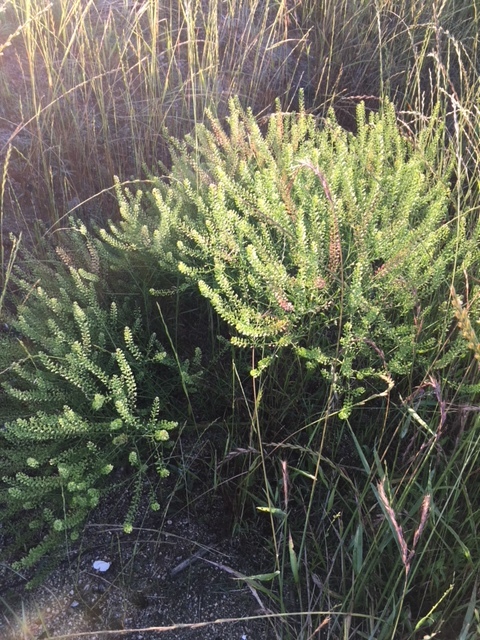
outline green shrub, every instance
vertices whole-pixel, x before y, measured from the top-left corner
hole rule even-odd
[[[168,475],[162,456],[162,450],[178,418],[187,413],[186,400],[181,404],[182,393],[194,387],[197,375],[186,360],[181,364],[176,354],[169,355],[142,317],[142,293],[126,266],[120,255],[92,238],[83,224],[77,223],[47,260],[26,262],[17,277],[18,316],[14,324],[17,333],[17,355],[3,370],[2,419],[7,421],[3,427],[0,460],[3,476],[0,492],[0,516],[10,543],[9,551],[27,548],[28,552],[16,565],[27,568],[69,539],[76,539],[86,518],[112,484],[110,477],[115,468],[131,469],[135,478],[133,496],[124,521],[125,531],[131,530],[142,492],[148,491],[151,508],[159,508],[147,472],[155,467],[160,477]],[[198,369],[200,354],[195,353]],[[18,354],[21,345],[24,357]]]
[[[210,128],[201,125],[182,143],[172,142],[173,167],[168,182],[158,180],[151,194],[118,192],[123,220],[102,236],[123,249],[154,255],[162,269],[181,272],[210,301],[217,314],[229,325],[233,345],[258,349],[261,355],[253,373],[258,374],[275,360],[278,374],[278,349],[320,373],[337,399],[343,398],[340,415],[347,418],[353,405],[383,392],[402,376],[410,383],[413,369],[420,381],[437,356],[438,346],[443,343],[452,313],[444,308],[455,267],[468,254],[464,220],[453,216],[449,205],[452,159],[440,120],[434,116],[413,143],[401,130],[392,105],[386,102],[379,114],[367,116],[363,105],[358,106],[356,134],[349,133],[338,125],[332,112],[321,126],[301,108],[298,114],[284,115],[279,111],[270,117],[264,133],[250,112],[244,113],[237,102],[231,100],[227,131],[212,116]]]

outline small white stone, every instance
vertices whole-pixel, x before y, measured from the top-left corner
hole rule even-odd
[[[98,560],[93,562],[93,569],[100,572],[104,572],[108,570],[110,568],[111,564],[111,563],[100,560]]]

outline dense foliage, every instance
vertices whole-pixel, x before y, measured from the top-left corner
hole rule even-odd
[[[150,254],[164,271],[177,269],[196,285],[230,329],[234,346],[261,348],[263,356],[255,373],[259,373],[282,347],[306,362],[309,370],[316,368],[337,397],[343,396],[342,416],[348,417],[351,405],[386,387],[415,369],[421,382],[449,328],[439,317],[457,269],[467,266],[475,238],[466,239],[465,220],[457,220],[449,207],[452,158],[439,150],[445,142],[443,127],[435,116],[414,145],[400,132],[392,105],[386,102],[382,115],[366,116],[364,105],[358,107],[356,135],[346,132],[336,122],[333,113],[320,125],[303,111],[286,117],[279,112],[270,118],[265,136],[251,114],[244,114],[236,101],[232,100],[228,134],[213,117],[210,128],[198,126],[194,135],[175,146],[173,169],[168,183],[159,183],[148,196],[119,193],[122,221],[103,236],[122,250]]]
[[[467,409],[479,390],[470,378],[479,349],[473,325],[477,304],[461,299],[478,261],[478,230],[474,219],[454,207],[456,158],[437,112],[412,140],[387,99],[378,113],[368,115],[363,104],[358,107],[355,133],[344,131],[331,111],[324,121],[307,114],[301,101],[298,113],[275,112],[262,126],[233,99],[226,128],[214,117],[180,142],[171,140],[172,168],[167,177],[150,177],[150,186],[133,193],[116,184],[121,219],[95,235],[76,221],[45,254],[43,262],[25,259],[15,278],[17,315],[3,355],[3,404],[1,514],[10,553],[23,554],[16,567],[31,567],[77,538],[89,513],[120,480],[114,469],[134,480],[123,528],[130,532],[139,511],[141,493],[147,492],[151,509],[160,509],[151,477],[168,475],[162,456],[171,430],[181,421],[227,419],[232,439],[258,455],[240,492],[272,517],[273,542],[285,552],[275,554],[273,574],[282,576],[278,595],[272,591],[272,601],[285,609],[284,591],[290,571],[298,608],[311,593],[298,578],[301,570],[308,586],[318,574],[332,576],[341,600],[361,613],[375,602],[374,638],[392,638],[398,629],[411,634],[431,622],[445,581],[425,581],[425,571],[439,564],[449,580],[470,570],[478,545],[472,522],[458,521],[457,505],[470,505],[477,487],[478,427]],[[276,466],[262,458],[268,445],[281,452],[282,481],[273,489]],[[327,592],[322,593],[307,607],[332,608]],[[451,608],[467,596],[467,582],[451,598]],[[261,499],[251,481],[260,472],[265,488]],[[471,478],[469,492],[455,483],[459,474]],[[460,431],[456,414],[446,408],[456,401],[462,409]],[[289,498],[301,506],[301,517],[288,509]],[[288,468],[297,482],[288,495]],[[244,411],[231,401],[240,390]],[[423,599],[414,604],[417,582]],[[211,398],[222,391],[223,406]],[[405,612],[407,602],[414,612],[413,621]],[[274,433],[278,441],[270,446],[266,438]],[[249,416],[251,432],[245,433],[245,416]],[[455,445],[446,435],[457,433]],[[229,364],[235,375],[224,376]]]
[[[194,386],[195,376],[189,373],[189,362],[181,363],[166,351],[151,328],[147,330],[141,307],[141,291],[134,289],[126,271],[127,264],[91,237],[84,224],[72,222],[72,228],[44,263],[25,260],[15,279],[17,286],[18,315],[14,322],[18,342],[17,359],[8,363],[3,378],[3,439],[0,461],[3,478],[1,519],[13,548],[26,546],[28,553],[18,565],[24,567],[34,564],[45,554],[61,547],[65,540],[76,540],[88,514],[102,499],[113,471],[127,465],[135,474],[135,485],[129,509],[125,514],[125,530],[131,530],[142,491],[149,491],[151,508],[159,508],[153,489],[145,478],[146,472],[154,467],[161,478],[169,474],[163,462],[162,449],[182,412],[178,399],[178,388]]]

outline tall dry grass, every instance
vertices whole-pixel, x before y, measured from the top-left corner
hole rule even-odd
[[[400,110],[408,110],[421,119],[438,97],[450,112],[456,111],[462,136],[478,140],[474,122],[478,88],[477,39],[478,16],[473,1],[422,2],[364,1],[356,3],[309,0],[238,0],[202,2],[198,0],[92,0],[56,1],[4,0],[0,8],[0,150],[2,159],[11,144],[4,201],[10,216],[44,219],[51,225],[86,199],[95,198],[83,213],[111,214],[115,207],[114,198],[94,195],[111,188],[114,174],[125,180],[145,178],[143,167],[153,168],[158,161],[169,163],[165,142],[167,134],[180,137],[203,119],[206,106],[220,116],[225,115],[228,96],[235,94],[257,114],[267,113],[279,96],[285,109],[294,108],[299,87],[305,89],[307,106],[322,115],[332,103],[346,126],[353,126],[354,106],[362,96],[373,109],[382,93],[389,93]]]

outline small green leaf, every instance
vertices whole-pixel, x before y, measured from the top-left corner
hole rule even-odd
[[[293,539],[290,532],[289,533],[288,548],[289,552],[290,564],[295,583],[295,584],[299,585],[299,568],[297,555],[295,551],[294,546]]]
[[[282,510],[278,508],[268,507],[256,507],[258,511],[266,513],[269,513],[277,517],[285,518],[286,517],[286,513]]]
[[[103,406],[106,399],[104,395],[96,393],[94,397],[92,404],[92,409],[96,411],[97,410],[99,410]]]
[[[267,582],[271,581],[280,574],[279,570],[272,573],[260,574],[250,576],[238,577],[233,579],[239,580],[243,580],[248,583],[259,582]]]

